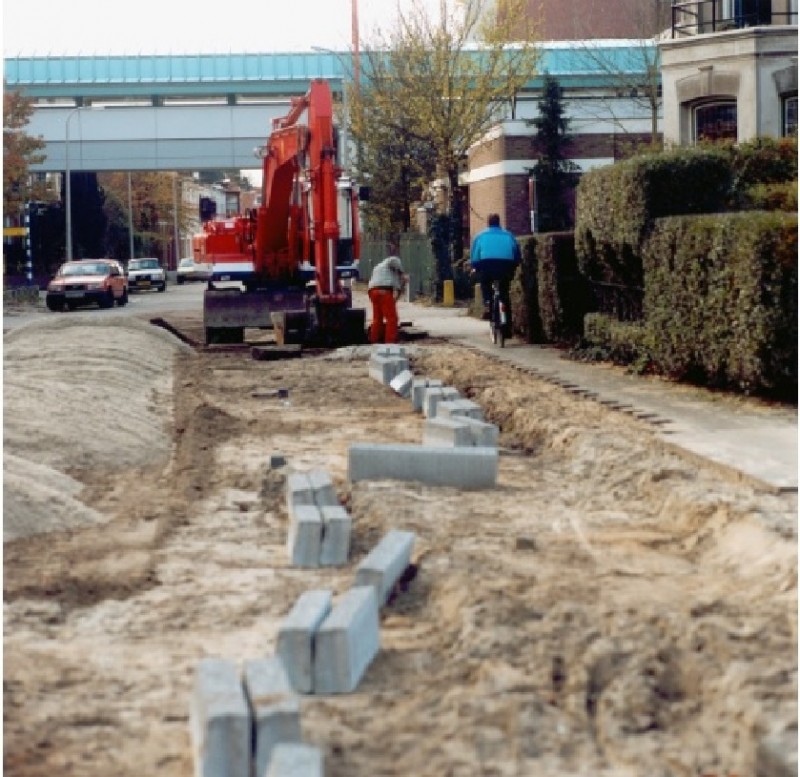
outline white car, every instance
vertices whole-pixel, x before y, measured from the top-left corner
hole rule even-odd
[[[165,292],[167,283],[166,272],[157,258],[130,259],[127,269],[129,291],[156,289],[160,292]]]
[[[211,265],[204,263],[196,263],[192,257],[188,257],[180,260],[177,270],[177,275],[176,280],[179,285],[187,281],[205,281],[211,279]]]

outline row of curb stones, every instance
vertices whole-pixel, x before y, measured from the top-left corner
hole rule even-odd
[[[356,568],[353,585],[334,602],[332,591],[320,589],[303,592],[279,628],[275,655],[244,662],[241,670],[233,660],[206,657],[198,664],[190,707],[190,724],[196,777],[321,777],[324,773],[322,750],[302,742],[299,694],[341,694],[353,692],[380,649],[380,612],[411,562],[415,534],[395,529],[389,531]],[[426,417],[422,445],[351,445],[348,454],[349,480],[383,479],[412,480],[434,485],[450,485],[466,489],[489,488],[496,486],[498,428],[484,421],[480,406],[438,381],[413,376],[404,348],[389,345],[376,350],[369,359],[369,375],[411,401],[413,409]],[[348,564],[353,520],[337,499],[331,476],[321,469],[308,472],[290,472],[286,478],[286,503],[289,520],[287,547],[290,564],[300,568],[334,567]]]
[[[480,405],[462,396],[456,387],[444,386],[440,380],[413,376],[405,349],[401,346],[385,346],[372,353],[369,362],[369,375],[402,397],[410,399],[413,411],[424,414],[425,420],[422,444],[352,444],[348,452],[348,473],[351,481],[382,478],[420,482],[425,484],[451,486],[467,490],[475,490],[495,487],[497,478],[499,428],[485,421]]]
[[[390,530],[356,568],[353,586],[334,602],[330,590],[308,590],[300,596],[279,628],[275,655],[245,662],[241,671],[235,662],[221,658],[204,658],[197,667],[190,707],[190,725],[196,777],[321,777],[324,773],[322,750],[302,742],[299,694],[340,694],[353,692],[380,649],[379,613],[410,564],[415,537],[411,531]],[[289,518],[288,553],[291,566],[309,568],[347,565],[350,553],[351,517],[339,502],[330,475],[321,469],[308,472],[290,472],[286,477],[286,505]],[[284,457],[272,455],[271,468],[280,468],[286,464]]]

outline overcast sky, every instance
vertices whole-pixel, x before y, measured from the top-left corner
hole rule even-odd
[[[2,0],[4,56],[62,54],[238,53],[243,52],[308,51],[314,46],[345,50],[351,43],[352,0],[237,0],[211,3],[206,0]],[[367,40],[377,25],[387,30],[393,27],[398,7],[407,8],[411,0],[357,0],[361,41]]]

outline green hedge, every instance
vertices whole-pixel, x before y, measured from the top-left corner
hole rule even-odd
[[[584,360],[607,361],[622,365],[632,365],[638,372],[647,372],[652,370],[652,348],[650,331],[643,322],[635,322],[619,321],[611,316],[600,313],[588,313],[584,319],[584,333],[582,345],[575,355]]]
[[[752,186],[760,184],[777,184],[796,180],[798,175],[798,146],[796,137],[776,139],[764,137],[727,147],[733,175],[732,184],[734,194],[745,191]]]
[[[644,251],[645,278],[645,320],[652,337],[653,358],[657,371],[679,378],[750,392],[762,392],[797,395],[797,214],[750,212],[661,219],[656,224]]]
[[[655,219],[667,216],[716,212],[724,210],[729,199],[732,176],[729,157],[723,149],[696,149],[692,148],[645,155],[589,171],[581,178],[577,194],[576,247],[581,271],[591,280],[641,287],[643,280],[641,257],[642,247]]]
[[[581,337],[583,330],[583,318],[589,309],[587,280],[580,274],[577,262],[574,232],[554,232],[541,235],[536,245],[538,288],[538,306],[545,342],[562,343],[573,342]]]
[[[512,310],[512,327],[514,335],[522,338],[528,343],[539,343],[544,341],[542,326],[538,305],[538,272],[537,245],[539,241],[535,236],[519,237],[522,257],[520,265],[510,286],[510,294]]]

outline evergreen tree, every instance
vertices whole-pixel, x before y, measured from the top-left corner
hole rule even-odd
[[[537,117],[530,122],[536,129],[533,144],[538,160],[532,171],[535,178],[536,193],[539,221],[536,231],[547,232],[568,229],[571,225],[568,193],[577,183],[578,166],[567,157],[572,140],[568,134],[569,124],[562,100],[562,92],[557,80],[550,73],[545,73],[544,89],[542,97],[538,103],[539,112]]]

